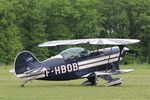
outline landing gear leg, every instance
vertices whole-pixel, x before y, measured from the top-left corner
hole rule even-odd
[[[90,77],[86,78],[89,79],[81,84],[83,86],[96,86],[97,84],[96,80],[97,82],[97,77]]]

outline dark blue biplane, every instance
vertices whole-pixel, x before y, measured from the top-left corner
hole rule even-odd
[[[137,43],[140,41],[136,39],[118,39],[102,38],[98,38],[94,39],[84,39],[64,40],[58,40],[46,42],[42,44],[39,45],[39,47],[43,47],[56,46],[60,47],[66,45],[76,45],[83,44],[91,46],[94,45],[100,46],[101,45],[111,45],[111,47],[101,49],[91,50],[86,49],[81,47],[74,47],[64,50],[57,55],[47,59],[43,61],[39,61],[31,52],[27,51],[23,51],[18,54],[15,59],[14,63],[14,67],[13,71],[15,75],[16,76],[24,81],[24,83],[20,86],[24,86],[28,81],[35,80],[40,80],[57,81],[70,80],[82,78],[87,78],[87,80],[80,85],[93,86],[97,85],[97,78],[101,78],[107,81],[107,85],[110,86],[120,85],[123,81],[122,78],[112,78],[112,75],[114,75],[126,73],[133,71],[133,69],[127,69],[121,70],[119,67],[119,61],[122,60],[122,59],[126,52],[130,50],[124,46],[130,44]]]

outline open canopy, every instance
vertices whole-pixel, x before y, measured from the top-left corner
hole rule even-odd
[[[87,44],[100,45],[125,45],[132,44],[140,42],[140,40],[136,39],[119,39],[105,38],[96,38],[92,39],[80,39],[66,40],[60,40],[50,41],[37,45],[40,47],[45,47],[54,46],[69,45],[83,44]]]

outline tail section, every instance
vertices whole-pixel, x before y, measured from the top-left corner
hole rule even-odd
[[[34,78],[39,75],[44,74],[40,72],[43,70],[43,67],[42,67],[40,62],[38,60],[31,52],[27,51],[23,51],[19,53],[16,57],[14,63],[14,68],[15,66],[14,71],[15,75],[20,78],[28,80],[33,78],[34,75]]]

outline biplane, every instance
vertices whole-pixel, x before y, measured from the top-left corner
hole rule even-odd
[[[47,59],[43,61],[39,61],[31,52],[27,51],[21,51],[16,57],[14,61],[14,75],[20,79],[23,80],[23,84],[21,84],[22,88],[28,81],[34,80],[38,80],[57,81],[71,80],[76,79],[84,78],[88,79],[84,82],[80,84],[82,85],[89,86],[93,86],[97,85],[97,83],[98,77],[107,81],[107,86],[114,86],[119,85],[123,82],[123,78],[113,78],[112,75],[124,74],[125,73],[131,72],[134,70],[132,69],[120,69],[119,67],[119,63],[123,58],[125,54],[125,53],[129,51],[129,48],[125,47],[127,45],[137,43],[141,41],[137,39],[123,39],[101,38],[95,38],[93,39],[84,39],[62,40],[58,40],[50,41],[37,45],[40,47],[50,47],[50,46],[54,47],[59,47],[59,48],[66,45],[74,45],[77,47],[72,47],[68,49],[62,51],[58,54]],[[110,45],[110,47],[100,49],[100,48],[94,50],[90,50],[77,45],[81,45],[81,44],[90,46],[94,45],[98,46],[105,45]]]

